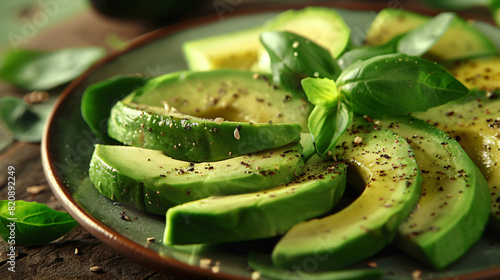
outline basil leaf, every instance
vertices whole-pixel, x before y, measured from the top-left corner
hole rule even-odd
[[[28,246],[37,246],[46,244],[62,236],[72,230],[78,224],[69,214],[54,210],[43,204],[34,202],[16,201],[2,200],[0,203],[0,235],[7,243]]]
[[[489,6],[488,6],[497,25],[500,27],[500,0],[490,0]],[[488,0],[483,0],[486,1]]]
[[[432,7],[439,8],[439,9],[458,10],[465,9],[476,6],[485,6],[492,0],[438,0],[440,1],[432,0],[423,0],[424,3]]]
[[[338,102],[338,106],[328,108],[317,106],[313,109],[308,119],[308,127],[313,137],[317,153],[321,156],[323,156],[331,149],[335,146],[338,140],[352,122],[353,114],[349,107],[344,102]]]
[[[337,90],[336,84],[333,80],[326,78],[311,78],[309,77],[302,80],[301,83],[303,89],[310,103],[327,108],[336,106],[340,96]]]
[[[261,34],[260,39],[270,57],[272,74],[274,82],[280,85],[285,89],[304,97],[301,85],[301,79],[308,77],[321,77],[335,79],[339,76],[341,70],[328,50],[305,38],[290,32],[282,31],[269,31]]]
[[[47,101],[40,104],[28,105],[21,99],[10,96],[0,98],[0,122],[4,125],[5,129],[9,131],[16,140],[28,142],[39,142],[42,138],[45,122],[51,110],[54,103],[57,98],[54,96]]]
[[[421,26],[405,34],[400,40],[397,47],[398,48],[398,52],[407,54],[413,56],[420,56],[429,50],[443,35],[448,29],[452,21],[456,19],[456,14],[448,12],[446,13],[442,13],[436,16]]]
[[[52,52],[29,50],[12,50],[6,53],[4,59],[3,63],[0,67],[0,79],[17,86],[29,90],[47,90],[71,81],[83,72],[98,59],[104,56],[105,52],[103,48],[78,48],[76,49],[66,49]]]
[[[338,60],[338,64],[341,69],[345,69],[349,65],[356,61],[361,60],[365,60],[377,56],[381,55],[397,53],[397,48],[399,41],[405,34],[401,34],[396,36],[383,45],[371,46],[364,46],[353,49],[343,54]]]
[[[355,113],[369,116],[373,118],[381,118],[418,111],[424,111],[428,109],[462,97],[468,94],[469,90],[444,68],[434,63],[419,57],[414,57],[403,54],[392,54],[375,57],[364,61],[357,61],[346,68],[336,82],[337,87],[345,101]]]
[[[132,76],[116,76],[94,84],[86,88],[82,97],[81,106],[82,117],[91,129],[93,133],[97,136],[102,143],[115,144],[118,142],[107,135],[107,125],[111,110],[117,101],[121,100],[135,90],[144,85],[148,78]]]

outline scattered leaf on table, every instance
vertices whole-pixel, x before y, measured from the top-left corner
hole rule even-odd
[[[55,95],[47,101],[39,104],[27,105],[22,99],[9,96],[6,97],[0,98],[0,125],[3,125],[3,129],[8,131],[15,140],[29,142],[38,142],[41,140],[46,120],[56,99]]]
[[[28,202],[20,200],[15,201],[3,200],[0,203],[0,236],[11,246],[11,231],[13,228],[15,232],[13,241],[16,245],[31,246],[38,246],[46,244],[64,235],[73,229],[78,224],[69,214],[54,210],[43,204],[32,202]]]
[[[0,66],[0,79],[4,80],[9,83],[28,90],[47,90],[66,83],[72,80],[78,76],[91,66],[94,62],[105,55],[105,50],[101,48],[92,47],[90,48],[80,48],[64,49],[56,51],[18,50],[12,50],[6,53]]]

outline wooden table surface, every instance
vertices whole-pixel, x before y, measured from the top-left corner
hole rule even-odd
[[[7,270],[7,242],[0,242],[0,279],[154,279],[177,279],[151,270],[123,257],[100,242],[79,225],[73,230],[63,237],[47,245],[29,248],[17,245],[16,273],[12,273]],[[91,8],[62,23],[42,32],[32,39],[23,47],[27,48],[52,50],[65,47],[86,46],[104,46],[109,48],[106,43],[106,35],[115,34],[126,40],[131,39],[159,27],[143,23],[109,19],[98,14]],[[64,211],[60,204],[51,193],[44,175],[40,158],[40,143],[33,143],[15,142],[0,154],[0,196],[4,200],[7,196],[7,166],[14,166],[16,170],[16,199],[21,200],[42,202],[54,209]],[[7,96],[22,97],[27,93],[0,82],[0,97]],[[194,17],[215,12],[213,5],[189,17]],[[41,192],[34,194],[27,192],[27,187],[40,186]],[[101,266],[104,270],[99,273],[89,271],[92,266]],[[77,249],[79,254],[74,254]]]

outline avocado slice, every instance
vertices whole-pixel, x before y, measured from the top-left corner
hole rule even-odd
[[[164,75],[150,80],[141,88],[123,100],[125,104],[135,103],[143,105],[162,107],[166,104],[187,115],[203,118],[212,119],[220,117],[226,120],[238,122],[269,123],[299,124],[304,132],[307,132],[307,119],[312,107],[306,100],[294,97],[288,92],[273,84],[271,76],[247,71],[222,69],[204,72],[198,71],[182,71]]]
[[[448,133],[457,140],[481,171],[488,183],[491,199],[490,217],[489,224],[498,231],[500,232],[500,116],[500,100],[496,94],[489,92],[475,92],[457,101],[430,109],[425,112],[413,113],[414,116],[424,120],[432,124]]]
[[[319,270],[339,269],[355,263],[377,253],[394,239],[400,224],[404,221],[415,207],[419,199],[421,176],[411,148],[404,138],[387,129],[373,128],[374,124],[366,121],[360,117],[355,117],[351,126],[340,138],[333,154],[337,159],[345,161],[349,165],[348,180],[349,184],[362,184],[364,191],[353,203],[340,211],[324,218],[312,220],[298,224],[290,229],[277,244],[272,253],[273,262],[276,266],[289,269],[300,270],[311,261],[315,262]]]
[[[281,280],[305,280],[303,279],[311,280],[374,280],[381,279],[384,275],[384,271],[380,269],[369,268],[365,269],[355,269],[331,271],[319,272],[299,271],[291,271],[276,267],[272,265],[272,261],[268,254],[261,253],[254,251],[250,251],[248,258],[248,266],[254,270],[260,272],[258,273],[266,279]]]
[[[421,196],[418,207],[400,227],[396,239],[396,244],[408,254],[435,269],[442,270],[457,260],[468,251],[470,247],[480,239],[487,224],[490,210],[490,197],[487,183],[480,171],[458,143],[446,133],[427,123],[414,117],[404,116],[396,118],[378,121],[381,126],[390,129],[406,139],[414,151],[416,160],[422,173]]]
[[[349,42],[350,31],[340,15],[334,10],[330,8],[318,7],[308,7],[300,10],[289,10],[279,14],[261,25],[238,31],[185,42],[183,45],[183,51],[189,66],[190,70],[210,70],[226,68],[243,70],[250,69],[258,60],[259,55],[266,52],[260,43],[259,38],[259,34],[266,31],[277,30],[283,30],[293,32],[306,37],[328,49],[334,57],[339,56]],[[269,69],[268,63],[264,66],[264,69]]]
[[[500,56],[489,57],[472,59],[460,60],[442,65],[453,75],[468,88],[471,89],[487,90],[491,91],[500,90]]]
[[[276,149],[216,162],[198,164],[176,160],[164,155],[161,151],[125,146],[96,145],[90,164],[89,176],[95,187],[102,195],[130,206],[155,214],[164,215],[168,208],[187,202],[212,196],[221,195],[228,195],[260,191],[278,186],[294,180],[296,176],[301,173],[304,165],[301,155],[302,147],[297,143],[293,143]]]
[[[255,123],[256,124],[211,120],[188,116],[180,113],[170,112],[163,108],[153,106],[130,104],[131,108],[119,101],[112,109],[108,124],[108,134],[115,139],[127,145],[163,151],[164,154],[176,159],[194,162],[209,162],[221,160],[283,146],[290,143],[299,141],[301,128],[298,124],[277,124],[267,123],[263,124]]]
[[[487,36],[482,33],[469,23],[461,18],[456,17],[446,32],[441,38],[424,56],[432,60],[439,61],[443,61],[498,54],[495,46]],[[381,45],[387,42],[393,37],[411,30],[429,21],[430,17],[406,10],[388,8],[379,12],[371,25],[366,37],[366,43],[369,45]]]
[[[227,196],[215,196],[183,204],[169,209],[166,214],[166,226],[164,240],[167,245],[174,244],[219,243],[267,238],[283,234],[295,224],[328,212],[338,202],[344,191],[346,182],[346,165],[340,162],[336,162],[316,156],[305,163],[305,173],[298,177],[292,182],[284,184],[278,187],[259,192]]]

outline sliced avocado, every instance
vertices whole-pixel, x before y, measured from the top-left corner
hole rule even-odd
[[[448,133],[456,139],[479,168],[488,182],[491,198],[490,219],[489,224],[498,231],[500,232],[500,116],[500,100],[497,95],[488,92],[484,93],[476,92],[458,101],[430,109],[426,112],[413,113],[413,115],[432,124]]]
[[[259,274],[267,279],[284,280],[305,280],[303,279],[312,280],[372,280],[381,279],[384,274],[384,270],[370,268],[364,269],[354,269],[334,271],[312,273],[305,271],[293,271],[287,270],[273,266],[272,261],[268,254],[259,253],[251,250],[248,257],[248,266],[254,270],[259,272]]]
[[[264,51],[259,41],[259,33],[272,30],[285,30],[303,35],[330,50],[332,56],[337,57],[344,49],[349,41],[350,30],[335,10],[329,8],[317,7],[308,7],[301,10],[289,10],[279,14],[262,25],[239,31],[214,36],[190,41],[184,43],[183,48],[184,54],[188,62],[189,69],[194,70],[209,70],[225,68],[238,69],[250,69],[253,64],[257,62],[259,53]]]
[[[162,107],[167,104],[185,114],[192,116],[211,119],[221,117],[228,121],[263,123],[273,122],[278,123],[299,124],[303,131],[307,131],[307,119],[312,107],[306,100],[295,98],[288,92],[281,89],[272,83],[272,77],[247,71],[229,70],[216,70],[205,72],[197,72],[185,71],[168,74],[151,80],[143,87],[122,101],[126,104],[135,103],[143,105]]]
[[[408,115],[396,118],[379,121],[381,126],[390,129],[406,139],[414,151],[416,160],[422,173],[421,196],[418,206],[400,227],[396,239],[396,244],[408,254],[420,261],[438,270],[445,268],[465,254],[471,246],[477,242],[481,237],[488,221],[490,206],[490,197],[487,183],[484,177],[459,144],[446,133],[423,121]]]
[[[318,270],[329,270],[342,268],[355,263],[377,253],[394,239],[400,224],[405,220],[416,205],[419,200],[421,176],[411,148],[405,140],[390,130],[373,128],[374,124],[366,121],[359,117],[355,117],[352,125],[340,138],[332,156],[349,163],[348,182],[352,184],[358,184],[360,180],[365,189],[353,203],[340,211],[324,218],[312,220],[298,224],[290,229],[277,244],[272,253],[273,262],[276,266],[296,270],[304,269],[310,262],[314,262]]]
[[[308,161],[305,166],[305,173],[292,182],[284,184],[278,187],[255,193],[250,193],[228,196],[216,196],[183,204],[169,209],[166,214],[166,227],[163,241],[167,244],[181,244],[218,243],[259,239],[271,237],[282,234],[296,224],[328,212],[338,202],[344,191],[346,182],[346,165],[340,162],[335,162],[329,159],[322,159],[317,156]]]
[[[446,68],[461,82],[470,89],[488,90],[492,91],[496,90],[500,90],[500,56],[496,56],[492,57],[480,58],[456,61],[442,65]]]
[[[257,61],[259,46],[260,48],[259,34],[265,30],[264,26],[259,26],[243,30],[185,42],[182,46],[183,52],[190,70],[202,71],[227,68],[244,70],[248,69]]]
[[[260,191],[284,184],[295,179],[296,175],[301,173],[304,165],[301,155],[302,147],[297,142],[280,148],[253,154],[216,162],[195,164],[189,162],[176,160],[166,156],[161,151],[125,146],[118,146],[96,145],[90,164],[89,177],[99,192],[109,198],[151,213],[164,215],[168,208],[187,202],[212,196],[244,193]]]
[[[460,18],[457,16],[448,29],[438,42],[424,55],[431,60],[442,61],[498,54],[496,48],[489,38],[482,33],[467,21]],[[385,43],[397,35],[404,33],[421,25],[430,20],[430,17],[405,10],[388,8],[381,11],[379,13],[371,25],[366,37],[366,43],[369,45],[380,45]]]
[[[188,116],[180,113],[170,112],[163,108],[152,106],[131,104],[127,106],[119,102],[113,107],[108,123],[108,134],[115,139],[127,145],[163,151],[165,155],[176,159],[194,162],[209,162],[221,160],[283,146],[290,143],[299,141],[301,128],[298,124],[286,124],[258,123],[252,124],[245,122],[234,122],[211,120]]]

